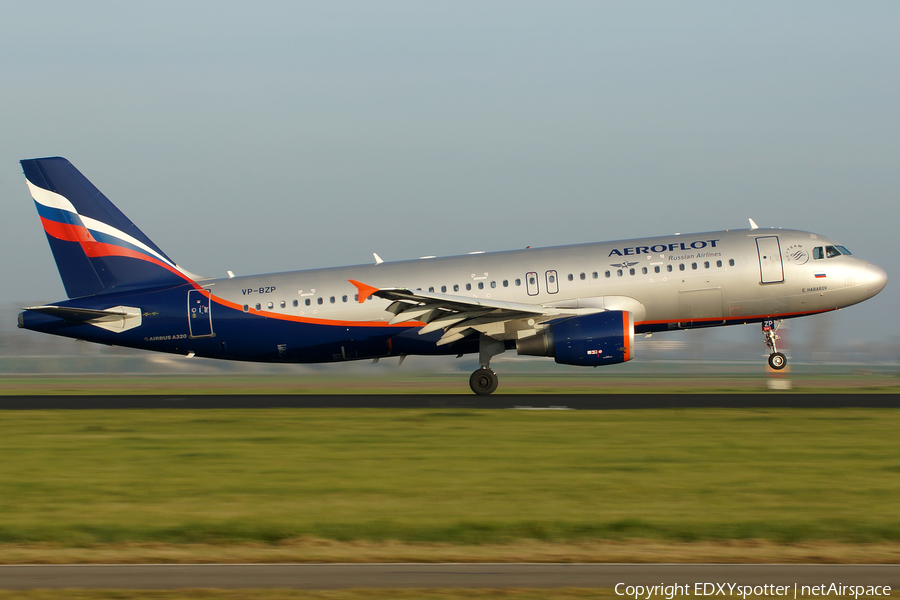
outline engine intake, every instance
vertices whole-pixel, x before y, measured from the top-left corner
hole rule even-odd
[[[622,363],[633,359],[632,349],[634,344],[634,327],[631,313],[627,311],[607,311],[582,316],[568,317],[551,322],[547,328],[536,335],[516,341],[517,353],[521,355],[544,356],[554,357],[557,363],[580,366],[593,366]]]

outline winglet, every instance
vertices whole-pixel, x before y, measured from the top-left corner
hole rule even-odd
[[[374,287],[354,280],[347,280],[352,284],[357,287],[359,292],[358,296],[358,300],[360,304],[364,303],[374,293],[379,291],[379,288]]]
[[[751,226],[751,230],[754,230],[759,228],[758,226],[752,218],[749,218],[749,221]]]

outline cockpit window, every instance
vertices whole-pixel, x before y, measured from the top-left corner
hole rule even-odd
[[[843,255],[851,256],[852,255],[849,250],[842,246],[836,245],[834,246],[831,245],[823,247],[817,247],[813,249],[813,258],[817,260],[825,258],[832,258]]]

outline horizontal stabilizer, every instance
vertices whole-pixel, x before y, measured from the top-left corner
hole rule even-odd
[[[128,314],[122,309],[125,307],[118,307],[114,309],[105,309],[105,310],[45,305],[46,306],[26,307],[25,310],[42,313],[69,320],[80,321],[84,321],[113,315],[118,316],[124,316]]]
[[[90,309],[74,307],[47,305],[28,307],[23,310],[44,314],[63,319],[67,321],[85,323],[118,333],[140,326],[142,322],[142,313],[140,308],[120,306],[105,309]]]

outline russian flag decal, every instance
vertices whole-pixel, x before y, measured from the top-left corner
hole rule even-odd
[[[826,274],[824,273],[815,273],[815,278],[826,278]]]

